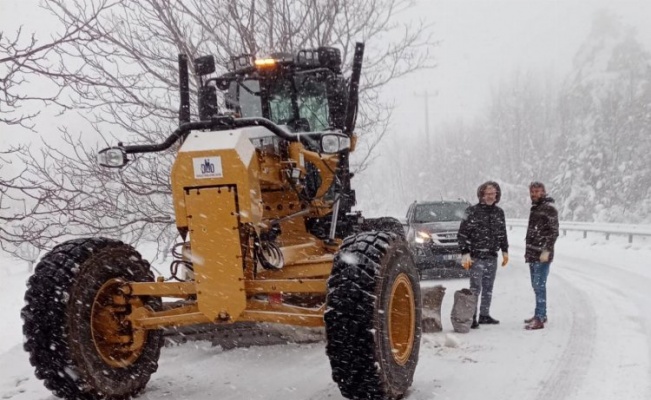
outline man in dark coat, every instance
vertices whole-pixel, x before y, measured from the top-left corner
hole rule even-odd
[[[475,314],[471,328],[476,329],[481,324],[496,324],[500,322],[490,316],[490,308],[494,281],[496,276],[498,251],[501,250],[503,258],[502,267],[508,263],[508,244],[504,211],[497,205],[501,197],[501,191],[497,182],[487,181],[479,187],[477,193],[479,203],[467,208],[464,218],[461,223],[458,233],[458,240],[462,255],[462,266],[470,271],[470,290],[481,299],[479,318]]]
[[[544,184],[540,182],[532,182],[529,187],[530,196],[532,203],[529,219],[526,240],[525,262],[530,264],[531,283],[535,294],[536,302],[535,312],[533,317],[525,320],[525,328],[531,330],[542,329],[547,321],[546,296],[546,283],[554,253],[554,246],[559,233],[558,213],[553,204],[554,200],[547,196]]]

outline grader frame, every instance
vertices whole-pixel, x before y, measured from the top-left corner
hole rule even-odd
[[[190,121],[189,78],[186,56],[179,56],[181,103],[178,128],[163,143],[112,147],[99,151],[98,158],[105,167],[121,168],[127,164],[129,155],[164,151],[180,143],[171,173],[172,197],[182,250],[172,265],[188,268],[188,278],[177,282],[161,277],[154,279],[148,263],[129,245],[107,238],[77,239],[60,244],[44,257],[30,279],[23,312],[26,349],[38,375],[55,394],[63,398],[126,399],[141,392],[157,367],[162,337],[161,328],[207,324],[226,325],[243,322],[258,322],[325,328],[333,378],[347,398],[396,399],[402,397],[411,383],[418,358],[421,313],[418,275],[406,246],[401,224],[390,218],[367,220],[351,210],[355,203],[348,158],[356,143],[354,132],[364,45],[358,42],[348,85],[341,72],[341,55],[335,48],[301,50],[295,58],[280,54],[268,59],[234,58],[232,71],[217,78],[204,78],[215,71],[214,59],[203,57],[194,61],[198,84],[199,121]],[[227,91],[226,105],[230,113],[218,113],[216,89]],[[176,302],[161,303],[163,298],[178,298]]]
[[[347,165],[342,165],[340,158],[353,149],[345,149],[345,154],[326,154],[306,149],[299,136],[261,117],[236,118],[205,115],[214,109],[206,81],[200,90],[199,104],[204,113],[202,122],[194,123],[187,121],[188,104],[181,104],[180,127],[171,137],[189,141],[188,130],[202,128],[217,130],[239,127],[263,126],[289,142],[286,152],[287,159],[280,161],[278,155],[258,151],[251,159],[252,167],[242,169],[242,151],[234,151],[234,146],[223,146],[218,152],[209,148],[184,152],[181,147],[172,171],[173,194],[177,228],[182,234],[190,230],[189,255],[187,261],[201,257],[201,264],[193,263],[195,280],[188,282],[163,282],[147,283],[125,282],[118,295],[126,298],[142,296],[187,298],[194,297],[197,302],[158,312],[144,308],[131,314],[130,322],[135,329],[154,329],[185,326],[199,323],[268,322],[311,327],[323,326],[324,304],[316,308],[297,307],[278,301],[258,301],[255,296],[269,295],[274,299],[282,299],[282,294],[308,294],[325,295],[335,253],[342,241],[334,235],[326,239],[315,238],[306,230],[301,217],[307,215],[316,218],[329,217],[331,226],[345,220],[338,217],[340,204],[335,198],[324,202],[323,197],[336,179],[347,180]],[[268,269],[260,271],[246,245],[241,244],[243,225],[255,230],[270,221],[279,221],[282,233],[278,239],[288,244],[280,247],[284,265],[280,270]],[[286,77],[296,73],[296,60],[266,59],[264,68],[236,70],[214,80],[222,87],[256,73],[273,82],[276,76]],[[297,171],[305,177],[308,162],[318,168],[321,182],[309,205],[287,188],[287,170]],[[353,127],[364,46],[357,44],[347,104],[345,119],[334,115],[332,120],[347,121],[347,126],[342,126],[354,143]],[[208,159],[217,154],[223,165],[222,177],[200,180],[188,172],[196,157]],[[119,149],[124,155],[162,150],[165,146],[125,146]],[[211,62],[205,58],[195,59],[196,73],[212,72]],[[180,82],[186,82],[184,59],[180,56]],[[219,251],[212,250],[215,232],[219,232]],[[215,279],[216,265],[236,265],[219,271],[219,279]],[[325,68],[308,64],[301,73]],[[332,50],[313,52],[317,56],[332,55]],[[258,197],[242,196],[242,192],[259,192]],[[334,75],[336,69],[322,72]],[[343,100],[340,92],[335,102]],[[174,143],[172,138],[164,143]],[[246,146],[247,142],[234,145]]]

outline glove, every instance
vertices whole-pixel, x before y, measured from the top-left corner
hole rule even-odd
[[[508,264],[509,260],[509,256],[508,253],[504,252],[502,252],[503,262],[502,260],[501,266],[504,267]]]
[[[467,253],[462,255],[461,264],[464,269],[469,270],[473,262],[471,258],[469,253]]]
[[[541,262],[545,263],[549,261],[550,253],[551,252],[547,250],[543,250],[540,256],[540,262]]]

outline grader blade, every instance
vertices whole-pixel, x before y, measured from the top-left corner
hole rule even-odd
[[[173,346],[191,341],[209,341],[214,346],[219,346],[226,350],[245,347],[291,344],[303,344],[321,342],[325,340],[324,328],[308,328],[266,323],[244,322],[238,322],[233,324],[224,325],[204,324],[165,329],[163,334],[166,346]]]

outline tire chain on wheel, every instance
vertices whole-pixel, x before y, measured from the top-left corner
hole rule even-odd
[[[21,312],[25,339],[24,348],[30,355],[30,362],[35,368],[36,377],[43,380],[45,386],[57,396],[67,399],[83,400],[106,399],[126,399],[142,390],[152,374],[157,370],[157,363],[162,337],[160,332],[150,333],[148,338],[154,347],[154,356],[144,362],[145,376],[136,377],[132,375],[127,379],[132,379],[133,392],[117,395],[99,393],[91,387],[83,379],[84,372],[75,364],[69,336],[70,318],[69,301],[75,282],[86,261],[99,251],[127,251],[130,256],[129,260],[143,269],[136,272],[146,273],[147,278],[153,280],[149,264],[132,248],[119,241],[103,238],[88,238],[71,240],[57,246],[40,261],[28,281],[24,307]]]
[[[326,351],[330,359],[334,381],[338,384],[343,396],[352,399],[388,399],[399,398],[402,394],[392,394],[381,367],[382,362],[377,360],[376,347],[380,339],[376,337],[374,322],[374,309],[377,295],[376,290],[377,280],[381,278],[383,257],[387,256],[389,248],[397,242],[404,242],[397,234],[386,232],[360,233],[346,239],[335,258],[331,275],[328,281],[327,309],[325,316],[327,341]],[[420,297],[417,272],[412,262],[410,276],[416,298],[416,316],[415,341],[410,364],[411,371],[406,373],[402,383],[408,387],[413,377],[420,339]],[[404,245],[402,251],[407,252]]]

